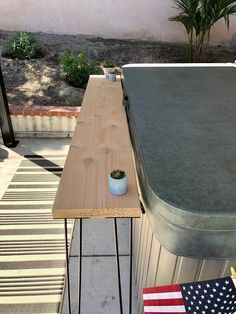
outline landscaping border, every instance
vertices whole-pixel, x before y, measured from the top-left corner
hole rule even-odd
[[[31,106],[27,105],[23,106],[16,106],[9,104],[9,106],[14,132],[17,137],[70,137],[74,130],[77,118],[80,112],[80,107],[76,107],[44,106]]]

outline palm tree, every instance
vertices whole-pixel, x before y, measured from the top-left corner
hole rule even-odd
[[[168,20],[182,23],[186,29],[188,36],[189,45],[190,61],[193,62],[200,62],[204,43],[209,41],[211,29],[214,24],[223,17],[227,28],[229,28],[229,19],[230,15],[236,13],[236,1],[228,0],[172,0],[180,12],[177,16],[170,17]]]

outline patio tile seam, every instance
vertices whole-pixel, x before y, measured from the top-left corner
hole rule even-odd
[[[89,257],[93,258],[96,257],[114,257],[117,255],[113,254],[85,254],[83,255],[82,253],[82,257],[88,258]],[[119,257],[127,257],[130,255],[128,254],[119,254]],[[74,255],[70,255],[70,257],[79,257],[79,255],[73,254]]]

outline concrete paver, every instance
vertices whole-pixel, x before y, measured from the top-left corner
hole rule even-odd
[[[84,219],[83,222],[83,255],[89,255],[93,254],[96,255],[106,255],[115,254],[114,241],[114,236],[113,219]],[[120,254],[128,254],[128,241],[129,237],[128,226],[128,219],[123,218],[121,219],[117,219],[118,234],[119,244],[119,248]]]
[[[12,178],[22,159],[22,156],[17,154],[12,150],[7,148],[0,143],[0,198],[2,197],[6,190]]]

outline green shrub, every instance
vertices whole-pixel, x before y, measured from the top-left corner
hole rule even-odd
[[[24,32],[20,32],[22,33],[17,33],[15,36],[8,39],[5,45],[5,54],[13,58],[17,58],[22,60],[35,58],[39,56],[39,48],[34,38],[28,34]]]
[[[87,59],[86,53],[84,51],[77,54],[76,54],[68,52],[64,54],[60,61],[61,66],[62,70],[65,74],[68,81],[72,86],[82,88],[86,88],[87,83],[90,75],[99,73],[99,71],[96,67],[94,63],[89,63]]]

